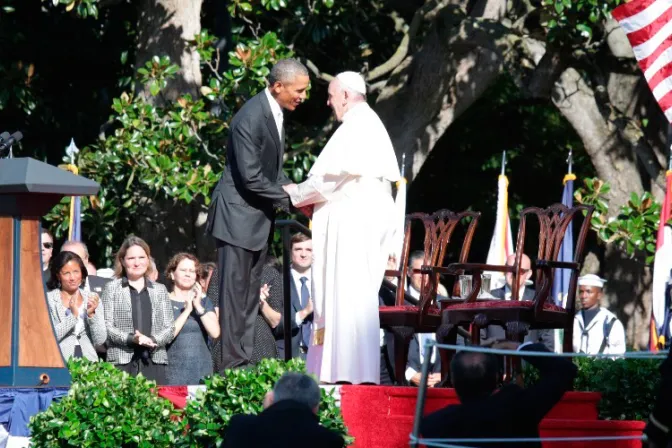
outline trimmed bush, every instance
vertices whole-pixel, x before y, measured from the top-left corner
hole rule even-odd
[[[263,400],[266,394],[283,374],[290,371],[305,373],[305,363],[297,358],[287,362],[274,359],[264,359],[257,366],[247,369],[226,370],[225,376],[213,375],[205,380],[206,388],[205,392],[199,392],[195,400],[190,400],[186,407],[183,421],[185,437],[180,440],[178,446],[192,448],[219,447],[223,442],[231,417],[236,414],[257,414],[263,411]],[[343,435],[349,444],[355,439],[347,436],[347,429],[344,424],[340,409],[336,404],[336,399],[322,388],[322,399],[318,416],[322,425]]]
[[[574,390],[599,392],[603,395],[599,405],[599,414],[601,419],[608,420],[643,420],[647,419],[653,407],[661,377],[659,368],[663,360],[655,359],[615,359],[575,358],[574,361],[579,370],[574,383]],[[525,370],[525,381],[527,385],[532,384],[538,379],[538,371],[528,364]]]
[[[32,433],[32,446],[41,448],[89,447],[102,448],[151,448],[174,447],[181,434],[181,427],[174,421],[179,415],[170,402],[158,396],[155,391],[156,384],[141,376],[133,377],[107,363],[93,363],[86,360],[72,359],[68,364],[73,380],[68,395],[31,419],[29,426]]]

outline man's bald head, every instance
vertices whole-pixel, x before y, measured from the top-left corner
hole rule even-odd
[[[531,267],[531,260],[526,254],[522,254],[520,267],[521,275],[519,281],[519,286],[524,285],[526,281],[530,278],[532,274]],[[513,288],[513,281],[514,273],[506,273],[506,282],[509,288]],[[507,257],[506,266],[514,266],[516,259],[516,255],[515,253]]]
[[[458,351],[451,362],[451,375],[452,383],[460,400],[464,403],[470,400],[486,397],[492,394],[497,387],[498,383],[498,365],[496,357],[492,354],[462,351]]]
[[[71,240],[65,242],[61,247],[61,252],[67,251],[72,252],[76,254],[83,260],[85,264],[88,263],[89,254],[87,246],[83,242]]]

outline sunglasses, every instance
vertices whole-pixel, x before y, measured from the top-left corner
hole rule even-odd
[[[45,242],[41,245],[46,249],[52,249],[53,247],[53,243],[49,242]]]

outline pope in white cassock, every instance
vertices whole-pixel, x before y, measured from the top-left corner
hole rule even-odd
[[[310,171],[306,182],[284,186],[296,208],[312,208],[312,231],[314,260],[312,270],[312,295],[314,307],[313,335],[307,356],[307,369],[325,383],[379,383],[380,353],[378,294],[390,252],[395,213],[390,183],[400,180],[400,173],[392,143],[382,122],[366,101],[366,87],[363,78],[355,72],[340,73],[330,84],[328,104],[341,124],[323,150]]]

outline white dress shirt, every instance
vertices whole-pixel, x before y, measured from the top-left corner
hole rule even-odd
[[[283,132],[284,116],[281,107],[275,99],[271,94],[269,89],[266,87],[265,92],[269,102],[270,106],[277,128],[279,138],[282,140]]]
[[[299,299],[301,298],[301,289],[302,285],[301,280],[302,276],[307,278],[306,285],[310,294],[312,295],[311,290],[311,273],[310,269],[303,273],[300,273],[293,268],[290,270],[292,278],[296,287]],[[304,319],[300,319],[299,312],[295,312],[295,321],[297,326],[301,325]]]

